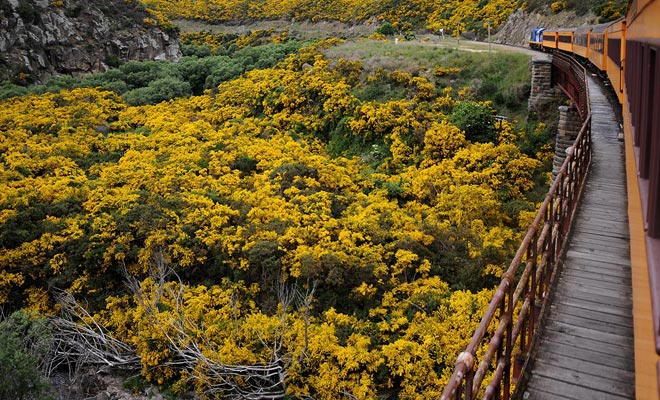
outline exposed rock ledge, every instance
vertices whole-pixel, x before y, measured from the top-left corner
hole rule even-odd
[[[529,12],[519,9],[508,17],[507,21],[494,38],[495,42],[518,46],[527,47],[531,29],[538,27],[558,28],[563,27],[576,27],[584,25],[597,23],[597,17],[591,13],[584,15],[577,15],[572,11],[565,11],[558,13],[553,13],[547,10],[544,12]]]
[[[104,71],[122,61],[167,60],[178,60],[181,56],[180,44],[175,30],[166,32],[159,28],[137,0],[0,0],[0,80],[8,80],[23,84],[44,82],[50,76],[57,74],[81,75]]]

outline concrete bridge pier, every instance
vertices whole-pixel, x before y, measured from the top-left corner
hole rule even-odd
[[[554,113],[556,109],[554,105],[561,101],[565,96],[559,87],[553,84],[553,71],[552,56],[544,56],[534,58],[531,62],[531,91],[528,103],[528,111],[531,113],[536,113],[540,118],[545,119],[549,113]],[[553,178],[555,177],[562,165],[567,155],[566,151],[574,142],[581,128],[582,124],[579,114],[574,105],[568,106],[559,106],[559,113],[558,131],[556,136],[555,155],[553,163]]]
[[[546,113],[550,112],[548,105],[552,104],[564,96],[558,87],[553,86],[552,71],[552,61],[551,56],[545,56],[539,57],[535,57],[531,62],[531,91],[528,103],[528,112],[535,113],[541,117]]]
[[[578,111],[572,103],[570,106],[559,106],[559,117],[558,130],[555,141],[555,154],[553,164],[553,180],[561,168],[567,156],[567,149],[573,145],[582,127],[582,123]]]

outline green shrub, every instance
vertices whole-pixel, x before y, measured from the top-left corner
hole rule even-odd
[[[55,76],[49,79],[44,85],[35,87],[31,92],[42,93],[50,92],[54,93],[58,92],[62,90],[75,88],[81,86],[81,80],[68,75],[61,75],[59,76]]]
[[[217,62],[213,66],[210,74],[206,77],[204,85],[205,89],[216,89],[219,84],[221,83],[237,77],[243,72],[243,68],[238,61],[229,58],[225,56],[217,56]],[[222,62],[219,60],[223,57],[226,61]]]
[[[84,78],[82,82],[82,86],[89,87],[102,87],[120,94],[127,92],[130,88],[125,81],[125,75],[120,69],[110,69],[104,73],[98,74],[94,74]]]
[[[451,123],[465,132],[466,138],[474,142],[491,142],[495,140],[497,135],[495,124],[494,111],[490,106],[468,101],[464,101],[456,105],[449,119]]]
[[[27,23],[31,24],[35,24],[39,21],[40,17],[40,12],[32,2],[28,0],[19,0],[18,5],[16,11],[23,20]]]
[[[0,99],[6,99],[12,97],[21,96],[27,94],[28,91],[25,87],[17,85],[7,81],[0,83]]]
[[[191,95],[191,88],[189,83],[173,77],[167,77],[153,81],[148,86],[131,90],[123,95],[125,101],[132,106],[149,104],[153,104],[179,97],[183,97]]]
[[[199,58],[208,57],[212,55],[212,50],[210,46],[206,45],[183,44],[181,47],[182,53],[184,57],[195,56]]]
[[[148,86],[152,82],[167,76],[166,66],[166,62],[151,61],[141,62],[134,61],[124,64],[118,68],[125,75],[124,80],[130,88],[143,88]]]
[[[382,35],[391,36],[395,34],[396,34],[396,30],[394,26],[390,22],[386,22],[377,29],[376,32],[382,34]]]
[[[116,68],[120,66],[121,65],[121,61],[119,57],[115,55],[110,55],[106,58],[105,62],[108,66],[112,68]]]
[[[12,314],[0,323],[0,383],[0,398],[21,400],[34,399],[48,399],[49,383],[41,376],[38,366],[41,357],[45,356],[50,343],[50,332],[45,319],[34,319],[22,310]]]
[[[217,61],[214,57],[201,58],[193,57],[183,57],[175,66],[175,68],[179,79],[184,80],[188,82],[194,95],[198,95],[202,94],[205,87],[205,83],[208,76],[211,75],[212,70]]]

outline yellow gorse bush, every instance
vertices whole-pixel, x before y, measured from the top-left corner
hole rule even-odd
[[[373,399],[389,391],[406,400],[436,397],[447,380],[456,355],[466,345],[493,291],[487,289],[474,292],[452,288],[448,282],[460,275],[480,277],[503,265],[519,240],[518,215],[507,214],[503,204],[514,201],[534,207],[525,197],[542,165],[516,147],[514,128],[505,125],[497,143],[472,143],[445,116],[455,102],[450,89],[437,93],[431,81],[399,72],[390,77],[409,89],[405,100],[360,102],[343,71],[354,72],[358,65],[332,65],[314,48],[307,48],[286,60],[279,68],[252,71],[218,86],[217,94],[178,99],[151,106],[129,107],[113,92],[85,88],[0,101],[0,223],[2,227],[0,254],[0,303],[23,298],[32,310],[47,310],[46,282],[96,300],[97,317],[114,337],[134,347],[147,379],[185,389],[192,373],[205,374],[201,363],[197,372],[176,369],[169,341],[196,342],[204,356],[231,365],[258,365],[273,360],[275,348],[288,359],[286,390],[293,396],[313,395],[317,399],[334,399],[345,393],[360,399]],[[330,156],[322,134],[343,120],[346,140],[357,138],[368,145],[378,142],[386,155],[381,165],[372,165],[367,157]],[[306,306],[278,302],[281,285],[317,292]],[[158,283],[150,274],[156,256],[183,279]],[[138,278],[141,296],[121,294],[123,270]],[[212,383],[198,378],[193,385],[202,391]],[[189,324],[181,327],[182,312]]]

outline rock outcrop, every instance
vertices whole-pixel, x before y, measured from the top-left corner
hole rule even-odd
[[[495,36],[494,41],[500,43],[511,45],[527,47],[530,36],[531,29],[539,27],[559,28],[560,27],[574,27],[597,23],[597,18],[594,14],[578,15],[572,11],[564,11],[559,13],[545,12],[528,12],[521,9],[510,15],[505,23]]]
[[[19,84],[42,83],[50,76],[58,74],[81,75],[103,71],[122,62],[134,60],[176,60],[182,56],[176,30],[166,31],[158,27],[154,19],[137,0],[0,0],[0,80],[10,80]]]

